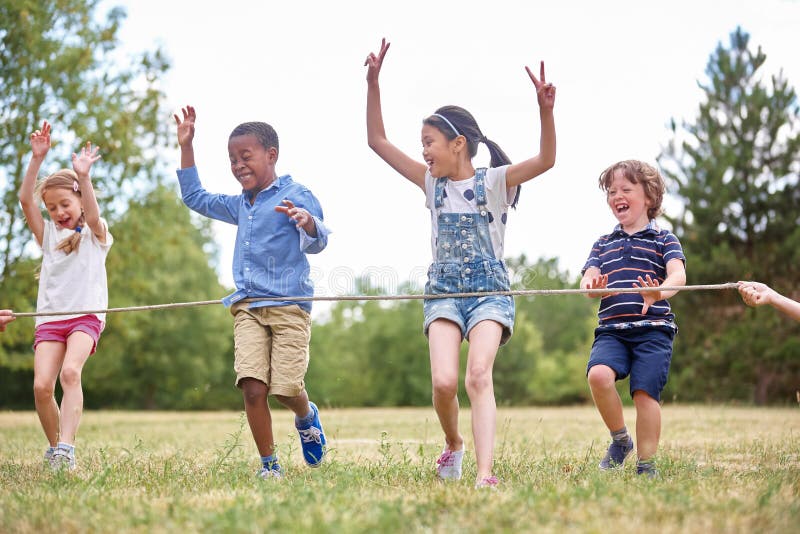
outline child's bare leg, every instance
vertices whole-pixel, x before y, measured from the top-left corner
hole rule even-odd
[[[34,383],[33,387],[34,393],[35,407],[42,427],[50,446],[56,447],[59,437],[59,425],[60,417],[58,405],[55,399],[54,394],[56,380],[63,361],[66,348],[65,344],[58,342],[40,342],[36,347],[34,359]]]
[[[661,426],[661,410],[660,403],[655,399],[642,390],[635,390],[633,397],[637,415],[636,423],[637,449],[637,453],[640,460],[647,460],[653,456],[657,450],[660,438]]]
[[[459,350],[461,343],[461,332],[459,327],[451,321],[441,319],[433,321],[430,325],[428,330],[433,397],[433,405],[445,435],[447,450],[456,451],[463,449],[463,439],[458,429],[459,405],[457,396],[459,367]]]
[[[243,378],[240,383],[244,400],[245,410],[249,426],[260,456],[267,457],[273,455],[275,447],[271,418],[271,414],[268,403],[268,387],[258,379],[250,378]]]
[[[602,364],[592,366],[588,374],[588,381],[594,402],[601,416],[609,431],[614,432],[622,429],[625,425],[623,413],[622,402],[616,390],[615,386],[616,374],[614,370],[607,366]]]
[[[67,444],[74,445],[76,435],[83,409],[83,396],[81,380],[82,369],[90,354],[94,341],[89,335],[84,332],[78,331],[73,333],[67,338],[66,351],[60,374],[60,381],[63,392],[61,407],[61,434],[59,441]]]
[[[281,395],[275,395],[275,399],[279,401],[283,405],[294,412],[297,417],[304,418],[311,412],[307,391],[304,389],[299,395],[292,397]]]
[[[496,427],[496,404],[493,386],[493,366],[502,335],[502,325],[494,321],[486,320],[480,322],[471,329],[469,336],[469,349],[465,382],[467,392],[470,399],[473,435],[475,446],[477,473],[477,480],[480,481],[492,474],[493,456]]]

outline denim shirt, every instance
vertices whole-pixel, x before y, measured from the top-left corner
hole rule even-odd
[[[297,183],[288,175],[280,176],[269,186],[257,194],[255,201],[251,206],[251,194],[245,191],[238,195],[211,194],[201,186],[196,166],[177,170],[183,202],[191,209],[209,218],[238,225],[232,269],[236,291],[222,300],[226,307],[245,298],[272,297],[313,297],[313,285],[310,279],[310,267],[305,253],[318,253],[326,247],[330,232],[324,224],[322,210],[318,201],[307,188]],[[318,236],[311,237],[283,212],[275,211],[275,207],[280,206],[285,198],[312,214]],[[310,313],[311,301],[259,301],[250,303],[250,307],[297,305]]]

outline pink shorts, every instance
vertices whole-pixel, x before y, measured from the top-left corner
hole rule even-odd
[[[95,315],[84,315],[71,319],[44,323],[35,328],[35,333],[34,350],[41,341],[52,341],[66,344],[68,337],[73,333],[79,331],[86,333],[95,341],[89,354],[94,354],[101,333],[104,327],[104,323],[99,320]]]

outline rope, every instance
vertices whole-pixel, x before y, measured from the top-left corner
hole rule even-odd
[[[616,288],[611,291],[607,288],[603,289],[537,289],[463,293],[396,295],[369,295],[264,297],[244,299],[240,302],[280,301],[285,302],[318,301],[363,301],[386,300],[412,300],[496,296],[524,296],[574,294],[600,295],[610,293],[637,293],[657,291],[691,291],[733,289],[739,287],[736,282],[718,284],[681,286],[673,286]],[[56,312],[35,312],[11,313],[15,317],[26,317],[97,314],[182,308],[220,304],[221,300],[202,301],[126,307],[97,310],[64,311]]]

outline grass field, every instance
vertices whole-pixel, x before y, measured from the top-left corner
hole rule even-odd
[[[637,532],[797,532],[800,524],[800,408],[769,409],[666,405],[658,465],[662,475],[657,481],[637,478],[633,462],[620,472],[601,473],[595,468],[607,445],[607,435],[593,407],[499,409],[495,470],[502,483],[500,490],[474,490],[474,456],[465,456],[465,478],[458,483],[443,484],[435,480],[433,466],[443,443],[433,409],[321,409],[331,452],[322,467],[313,470],[304,466],[290,415],[284,410],[272,412],[285,478],[281,481],[256,479],[257,454],[242,414],[233,412],[86,412],[79,430],[77,472],[55,474],[41,465],[45,441],[34,412],[0,412],[0,532]],[[465,438],[469,435],[469,410],[461,412]],[[634,428],[634,413],[626,412],[629,427]]]

